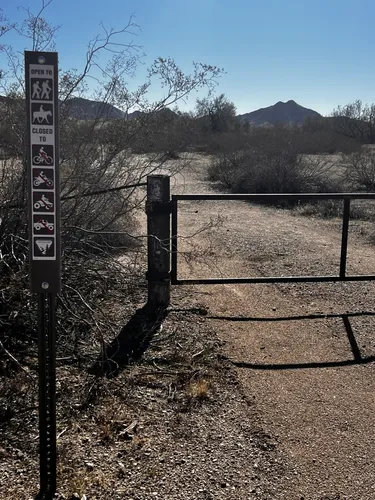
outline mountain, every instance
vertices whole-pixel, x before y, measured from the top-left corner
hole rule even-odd
[[[298,104],[293,99],[286,102],[280,101],[273,105],[265,108],[261,108],[252,112],[236,116],[242,121],[247,122],[258,126],[265,125],[274,125],[278,123],[283,124],[301,124],[308,118],[320,117],[321,115],[315,111],[304,107]]]
[[[243,122],[258,126],[275,125],[276,123],[285,124],[302,124],[308,117],[317,118],[322,116],[315,111],[304,107],[292,100],[285,102],[280,101],[271,106],[240,115],[236,118]],[[104,119],[119,119],[124,118],[133,119],[137,118],[140,119],[146,117],[148,113],[141,111],[134,111],[128,114],[110,104],[83,98],[74,97],[60,104],[62,112],[66,112],[70,117],[79,120],[91,120],[99,118]],[[167,108],[157,112],[158,116],[162,115],[166,120],[172,120],[178,116],[171,110]],[[4,113],[6,109],[13,100],[12,99],[0,96],[0,114]]]
[[[72,98],[61,104],[63,110],[72,118],[80,120],[107,119],[119,119],[123,118],[132,119],[140,119],[147,116],[147,112],[137,110],[127,114],[114,106],[110,104],[82,98]],[[159,110],[156,114],[170,120],[176,118],[178,114],[167,108]]]
[[[63,111],[67,112],[70,117],[80,120],[92,120],[97,118],[110,119],[115,119],[124,118],[127,114],[110,104],[91,100],[82,98],[70,98],[61,105]]]

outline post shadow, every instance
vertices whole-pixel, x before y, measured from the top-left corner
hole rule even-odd
[[[234,365],[238,367],[259,370],[286,370],[324,368],[347,366],[368,364],[375,361],[375,355],[362,357],[356,338],[349,319],[350,317],[369,316],[375,316],[375,312],[371,311],[362,311],[343,314],[337,313],[304,315],[298,316],[272,317],[254,317],[232,316],[217,316],[211,315],[206,317],[210,319],[238,322],[270,322],[295,321],[334,318],[341,318],[343,322],[350,346],[353,354],[353,358],[339,361],[319,362],[295,363],[276,364],[272,363],[265,364],[263,363],[252,363],[232,360],[224,355],[220,357],[229,361]]]
[[[154,308],[147,304],[141,308],[139,308],[109,345],[103,346],[100,357],[89,369],[89,373],[111,377],[118,375],[123,368],[128,365],[131,361],[139,359],[147,349],[155,333],[160,327],[168,313],[167,308]]]

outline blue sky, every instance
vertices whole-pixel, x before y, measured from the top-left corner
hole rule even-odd
[[[365,102],[375,102],[374,84],[375,80],[374,54],[375,42],[373,31],[375,16],[375,2],[370,0],[146,0],[54,0],[46,11],[46,17],[52,24],[61,25],[56,42],[61,67],[82,67],[87,42],[99,32],[101,21],[106,27],[121,28],[132,13],[141,29],[132,39],[142,47],[145,54],[144,62],[147,66],[157,57],[173,57],[184,70],[189,71],[193,60],[223,67],[226,73],[220,80],[217,92],[224,93],[235,103],[238,113],[243,113],[281,101],[292,99],[323,114],[328,114],[338,105],[361,99]],[[0,0],[0,6],[10,19],[21,21],[24,16],[21,6],[37,11],[41,4],[41,0]],[[31,49],[24,40],[10,34],[3,42],[12,43],[17,50]],[[132,84],[142,83],[145,68],[141,66]],[[194,93],[183,109],[193,109],[196,96]],[[150,97],[157,97],[159,90],[155,89]],[[4,64],[0,56],[0,67]]]

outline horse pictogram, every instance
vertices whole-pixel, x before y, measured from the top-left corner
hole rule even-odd
[[[40,105],[39,111],[34,111],[32,117],[33,123],[37,123],[39,124],[43,123],[52,124],[52,111],[50,110],[45,110],[43,106],[44,105]],[[51,117],[51,123],[49,118],[49,117]]]

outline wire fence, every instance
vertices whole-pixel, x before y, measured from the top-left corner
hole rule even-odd
[[[105,194],[126,189],[136,188],[137,187],[147,186],[147,182],[142,182],[140,183],[130,184],[116,187],[112,188],[108,188],[95,191],[91,191],[89,192],[72,195],[62,196],[60,200],[63,201],[97,195]],[[19,204],[8,204],[0,205],[0,209],[23,209],[27,206],[25,203]]]

